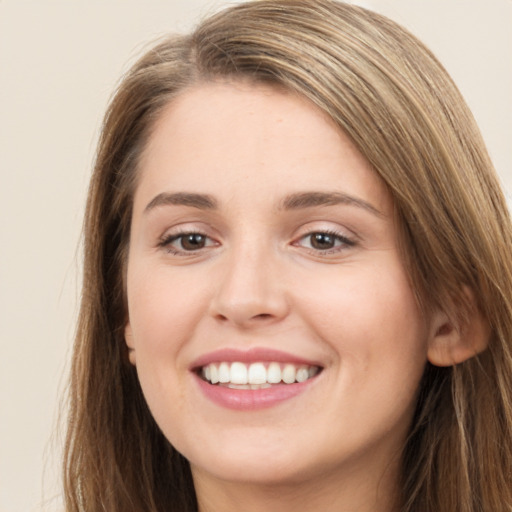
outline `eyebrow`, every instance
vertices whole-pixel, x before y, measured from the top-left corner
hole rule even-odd
[[[303,192],[292,194],[284,198],[280,205],[280,209],[289,210],[296,210],[322,206],[346,205],[359,207],[379,217],[384,217],[384,214],[368,202],[356,197],[344,193],[336,192]]]
[[[379,217],[385,217],[382,213],[370,203],[359,198],[344,193],[336,192],[301,192],[288,195],[280,202],[279,209],[284,210],[297,210],[321,206],[325,206],[346,205],[359,207]],[[169,193],[164,192],[157,195],[149,202],[144,211],[145,213],[157,207],[169,205],[187,206],[205,210],[216,210],[218,206],[217,200],[211,195],[185,192]]]
[[[183,192],[177,193],[161,193],[156,196],[149,202],[144,211],[147,212],[159,206],[170,205],[175,205],[188,206],[200,209],[213,210],[218,209],[217,201],[211,195]]]

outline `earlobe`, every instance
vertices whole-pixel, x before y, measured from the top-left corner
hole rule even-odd
[[[457,316],[451,316],[444,312],[439,312],[434,315],[431,324],[427,356],[430,363],[436,366],[452,366],[463,362],[484,351],[488,345],[490,334],[490,329],[488,323],[477,307],[471,292],[467,291],[472,305],[470,314],[467,321],[463,324],[452,319]]]
[[[127,322],[127,323],[124,330],[124,334],[125,342],[128,348],[128,355],[130,363],[135,366],[136,364],[136,359],[135,350],[133,342],[133,334],[131,326],[129,322]]]

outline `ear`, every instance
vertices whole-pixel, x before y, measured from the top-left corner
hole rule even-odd
[[[128,355],[130,363],[135,366],[136,364],[136,358],[134,345],[133,340],[133,332],[129,320],[126,325],[124,330],[124,334],[125,342],[128,348]]]
[[[460,318],[456,311],[445,312],[445,311],[436,312],[433,316],[427,354],[428,359],[434,366],[451,366],[461,363],[482,352],[487,348],[490,336],[490,327],[477,306],[473,293],[465,287],[464,293],[469,300],[470,308],[467,321],[463,323],[455,319]]]

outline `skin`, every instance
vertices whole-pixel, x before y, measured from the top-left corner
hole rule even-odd
[[[355,512],[395,510],[400,451],[409,428],[419,384],[429,350],[441,330],[434,320],[426,322],[418,310],[398,249],[392,199],[381,181],[348,139],[319,110],[301,98],[266,87],[239,83],[207,83],[185,91],[167,107],[158,121],[142,159],[135,195],[127,270],[129,318],[124,336],[152,414],[169,441],[190,461],[201,511],[232,510],[259,511],[315,510]],[[254,411],[229,410],[212,402],[201,392],[190,367],[194,360],[214,350],[226,348],[248,349],[255,347],[271,347],[321,364],[322,371],[302,394],[272,407]],[[309,192],[340,193],[357,201],[283,209],[283,200],[291,194]],[[217,203],[216,209],[160,202],[154,197],[177,192],[209,195]],[[324,252],[312,245],[311,233],[333,233],[334,247]],[[191,250],[178,236],[181,232],[204,234],[204,246]]]

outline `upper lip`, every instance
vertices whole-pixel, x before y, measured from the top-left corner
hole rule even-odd
[[[264,362],[274,362],[289,363],[298,365],[315,366],[323,366],[317,361],[309,360],[286,352],[270,348],[260,347],[254,347],[246,350],[242,350],[233,348],[227,348],[216,350],[198,357],[190,366],[191,370],[196,370],[211,363],[226,362],[241,362],[245,363]]]

